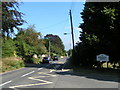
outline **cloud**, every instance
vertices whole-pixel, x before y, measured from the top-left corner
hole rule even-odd
[[[77,27],[73,27],[74,30],[77,30],[82,31],[82,29]],[[71,29],[71,27],[65,27],[65,29]]]
[[[82,31],[82,29],[77,27],[74,27],[74,30],[77,30]]]

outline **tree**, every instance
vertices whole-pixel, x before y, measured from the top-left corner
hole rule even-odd
[[[72,49],[69,49],[67,52],[70,57],[72,54]]]
[[[27,28],[28,29],[22,30],[16,35],[16,39],[15,37],[14,39],[16,43],[17,44],[15,44],[17,48],[16,47],[17,55],[18,55],[28,60],[31,59],[34,54],[41,55],[39,54],[46,53],[46,48],[44,44],[42,39],[41,38],[41,33],[39,33],[35,31],[35,27],[34,26],[30,26]]]
[[[77,56],[79,59],[79,64],[82,64],[88,66],[87,63],[91,66],[97,62],[95,62],[96,56],[97,55],[103,53],[109,55],[110,57],[110,62],[118,62],[118,60],[120,60],[118,53],[120,53],[120,47],[119,49],[120,43],[120,36],[117,34],[120,34],[119,27],[120,29],[120,22],[119,24],[120,19],[117,17],[120,17],[120,11],[119,7],[120,3],[116,2],[117,3],[106,3],[86,2],[85,5],[83,12],[81,13],[83,21],[83,23],[79,26],[82,30],[82,31],[80,35],[80,40],[83,41],[79,43],[76,47],[77,53],[76,51]],[[74,53],[74,57],[76,56]],[[75,62],[77,62],[76,60]]]
[[[19,6],[19,3],[16,1],[12,2],[2,2],[2,35],[4,38],[7,33],[7,36],[10,36],[10,33],[14,33],[15,27],[17,30],[21,30],[20,29],[18,26],[24,25],[23,24],[25,21],[21,18],[23,17],[23,13],[18,10]]]
[[[10,38],[8,38],[8,39],[2,42],[2,58],[7,57],[9,57],[14,56],[15,48],[14,41]]]
[[[50,44],[51,52],[54,53],[61,55],[64,55],[65,54],[64,47],[63,43],[59,36],[50,34],[47,34],[45,37],[45,39],[49,39],[47,41],[49,40],[50,42]],[[48,48],[48,44],[49,46],[48,42],[46,44],[47,50]]]

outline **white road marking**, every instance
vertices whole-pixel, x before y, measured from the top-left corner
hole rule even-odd
[[[71,69],[62,69],[62,71],[71,71]]]
[[[12,80],[9,81],[4,83],[0,85],[1,86],[5,85],[12,82]]]
[[[24,77],[35,72],[36,71],[31,71],[33,72],[30,72],[21,76],[22,77]]]
[[[57,70],[54,69],[50,69],[50,73]]]
[[[22,85],[12,86],[8,87],[11,88],[24,87],[32,86],[41,85],[50,84],[54,82],[52,82],[40,79],[37,79],[41,77],[41,78],[44,77],[55,77],[57,76],[52,74],[41,72],[37,72],[40,74],[44,74],[42,75],[44,76],[39,76],[33,77],[29,77],[27,78],[33,80],[43,82],[43,83],[30,84]],[[47,75],[48,76],[45,76],[43,75]]]
[[[26,68],[20,68],[18,69],[9,71],[2,73],[0,73],[0,75],[4,75],[7,74],[18,71]]]
[[[40,70],[44,68],[42,68],[37,69]]]
[[[38,85],[51,84],[53,82],[46,82],[48,83],[44,82],[46,83],[40,83],[34,84],[22,85],[15,86],[11,86],[8,88],[12,88],[23,87],[34,86]]]
[[[52,77],[56,77],[57,75],[50,74],[50,73],[38,72],[40,74],[49,75],[45,77],[51,76]]]
[[[45,67],[47,67],[51,64],[49,64]]]

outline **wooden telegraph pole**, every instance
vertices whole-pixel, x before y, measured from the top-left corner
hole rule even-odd
[[[71,28],[72,39],[73,47],[73,52],[75,50],[74,47],[74,38],[73,27],[72,18],[71,9],[70,11],[70,16]]]

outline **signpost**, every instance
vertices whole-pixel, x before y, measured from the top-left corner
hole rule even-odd
[[[104,54],[99,54],[101,55],[97,55],[97,61],[103,62],[102,61],[108,62],[107,63],[107,69],[108,67],[109,56]]]

